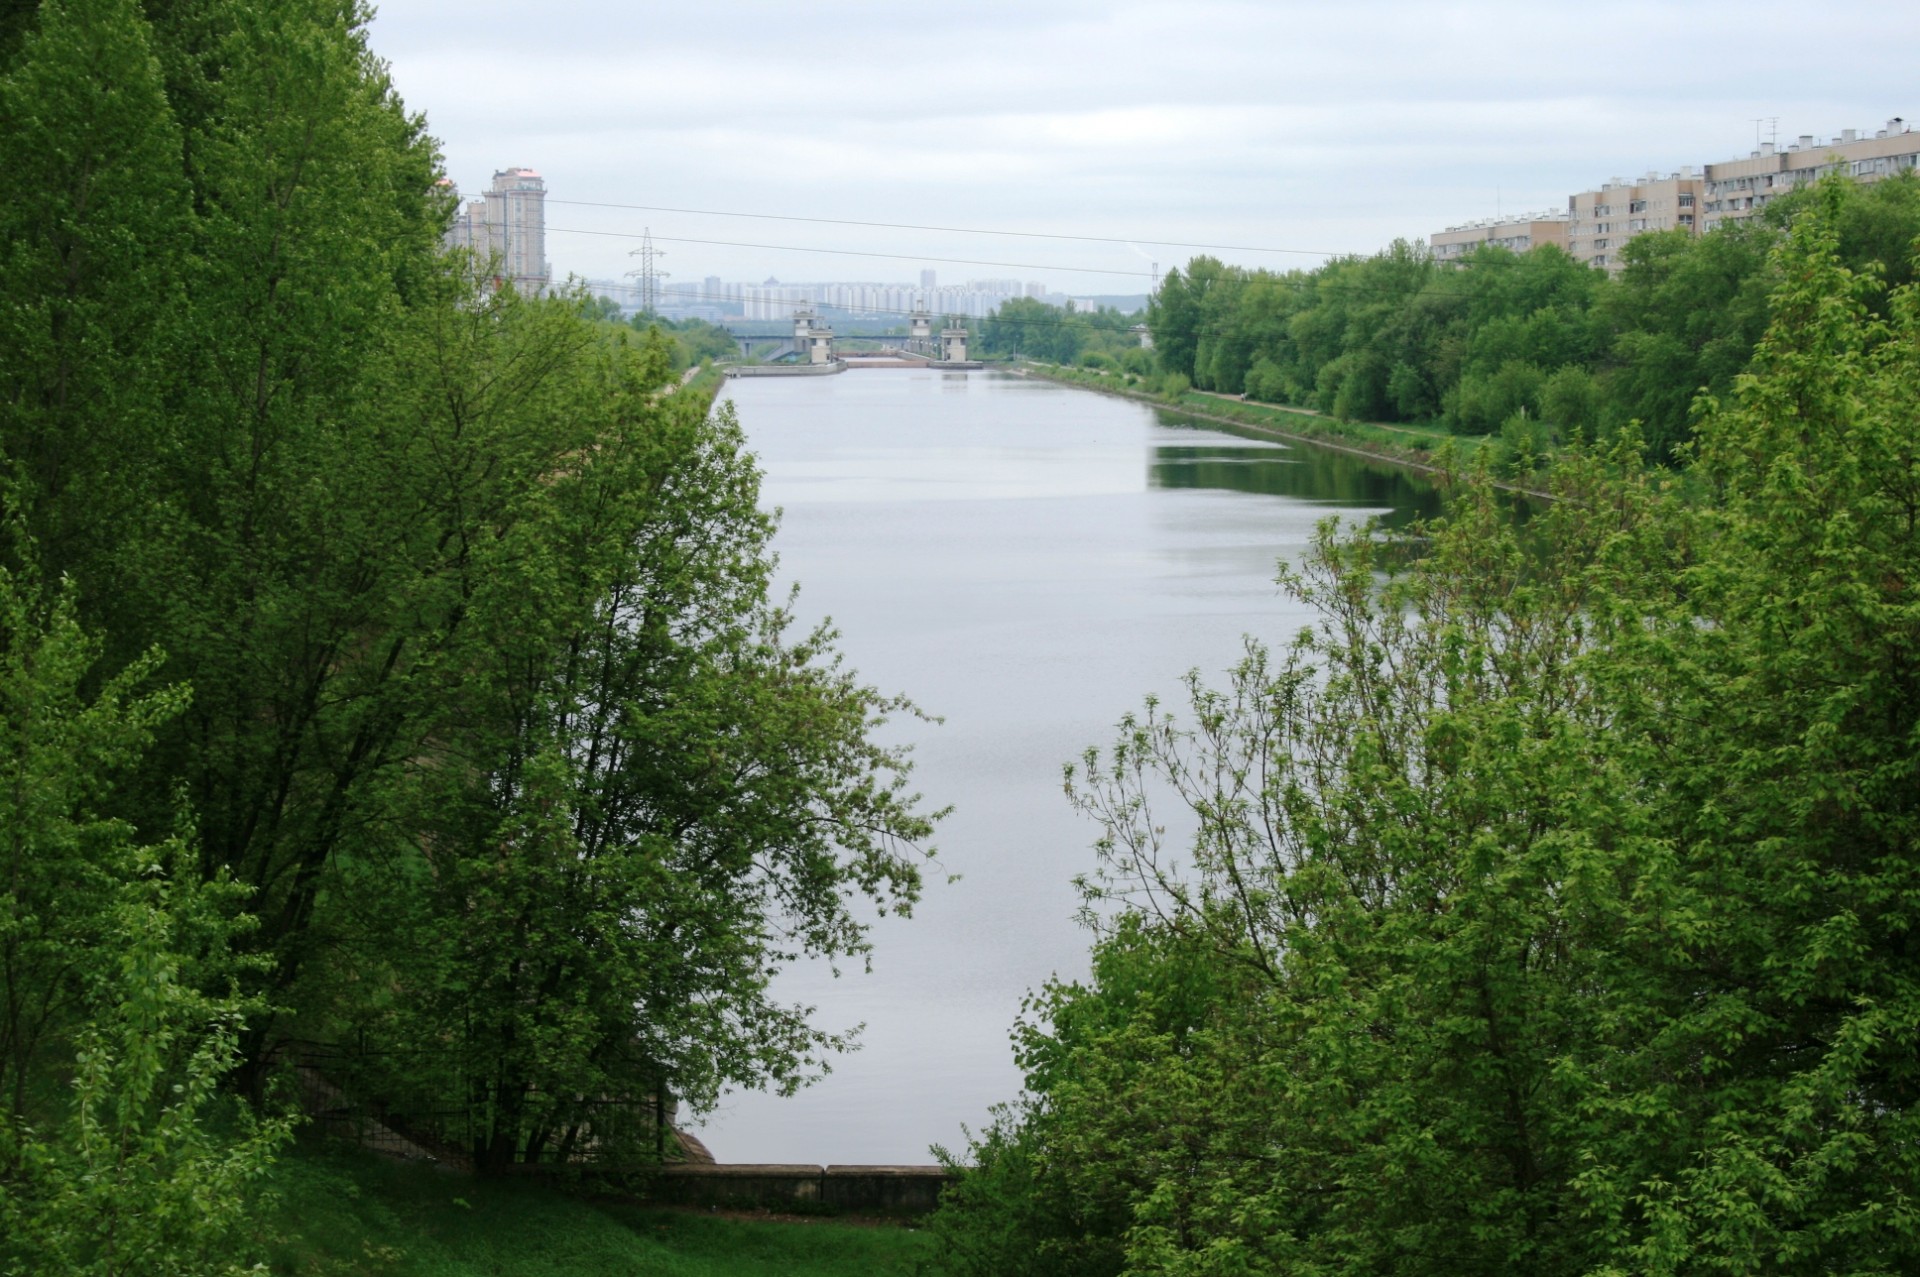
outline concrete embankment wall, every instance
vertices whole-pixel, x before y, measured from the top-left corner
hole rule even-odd
[[[711,1164],[670,1166],[654,1176],[649,1197],[665,1205],[738,1209],[770,1209],[793,1208],[860,1213],[914,1215],[930,1212],[953,1175],[941,1166],[825,1166],[798,1164]]]
[[[735,378],[742,377],[816,376],[837,374],[846,371],[847,365],[842,361],[836,360],[828,364],[762,365],[739,365],[728,368],[726,376]]]

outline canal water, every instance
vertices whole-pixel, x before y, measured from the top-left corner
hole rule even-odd
[[[722,1162],[920,1163],[935,1143],[954,1149],[1020,1086],[1007,1037],[1025,995],[1052,976],[1083,977],[1089,936],[1075,924],[1074,876],[1090,868],[1096,829],[1069,809],[1061,790],[1061,765],[1108,739],[1117,720],[1151,693],[1177,703],[1181,675],[1195,667],[1218,682],[1250,634],[1280,645],[1309,619],[1273,585],[1277,560],[1298,554],[1328,515],[1402,523],[1437,506],[1428,484],[1348,455],[1288,447],[1197,427],[1147,405],[999,372],[859,370],[832,377],[729,381],[727,391],[764,469],[763,502],[784,511],[776,541],[783,581],[798,582],[801,623],[830,617],[843,633],[842,651],[866,683],[909,696],[943,723],[896,723],[889,738],[913,744],[916,785],[931,807],[954,807],[935,838],[940,857],[913,918],[877,920],[871,971],[805,966],[782,975],[778,996],[817,1008],[816,1022],[837,1031],[863,1024],[861,1050],[835,1059],[830,1076],[792,1097],[735,1093],[696,1130]]]

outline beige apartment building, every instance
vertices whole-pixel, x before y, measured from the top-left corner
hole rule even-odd
[[[1556,243],[1581,262],[1618,274],[1622,267],[1621,250],[1632,238],[1650,231],[1680,229],[1696,235],[1718,226],[1752,217],[1779,195],[1838,171],[1863,184],[1920,169],[1920,132],[1896,116],[1870,137],[1851,129],[1824,143],[1807,134],[1783,149],[1767,142],[1745,158],[1707,165],[1701,174],[1688,167],[1662,177],[1654,171],[1634,182],[1615,177],[1599,189],[1569,196],[1567,213],[1475,222],[1438,232],[1429,241],[1435,261],[1458,262],[1484,242],[1524,251],[1543,243]]]
[[[1493,245],[1521,254],[1541,245],[1552,244],[1563,250],[1568,248],[1568,216],[1556,213],[1535,213],[1517,217],[1488,219],[1447,228],[1431,236],[1429,243],[1432,256],[1439,264],[1456,263],[1484,245]]]
[[[1870,137],[1850,128],[1827,142],[1817,142],[1813,135],[1803,135],[1783,149],[1769,141],[1745,158],[1707,165],[1703,230],[1751,218],[1778,196],[1838,170],[1859,182],[1873,182],[1920,166],[1920,134],[1898,116]]]
[[[1697,235],[1706,179],[1688,167],[1663,177],[1655,171],[1633,182],[1616,177],[1597,190],[1569,196],[1569,253],[1578,261],[1616,273],[1623,267],[1619,251],[1632,239],[1646,232],[1679,229]]]
[[[448,247],[469,249],[479,258],[497,260],[502,279],[530,297],[547,290],[552,274],[544,252],[544,181],[536,171],[518,167],[496,172],[486,194],[462,205],[447,235]]]

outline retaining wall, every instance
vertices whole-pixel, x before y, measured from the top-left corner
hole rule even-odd
[[[740,1209],[793,1208],[875,1214],[915,1215],[930,1212],[953,1175],[941,1166],[824,1166],[797,1164],[710,1164],[669,1166],[653,1177],[650,1196],[663,1204]]]

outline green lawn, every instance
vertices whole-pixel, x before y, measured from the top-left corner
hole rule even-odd
[[[273,1178],[280,1199],[262,1224],[272,1273],[333,1277],[360,1273],[398,1277],[635,1277],[838,1277],[905,1277],[921,1272],[932,1250],[929,1236],[902,1226],[865,1227],[832,1221],[772,1222],[649,1209],[615,1202],[588,1200],[531,1182],[478,1181],[445,1172],[393,1165],[365,1155],[303,1147],[284,1157]]]
[[[1276,428],[1312,438],[1378,445],[1400,452],[1435,452],[1444,444],[1451,442],[1463,460],[1488,441],[1486,436],[1456,436],[1441,424],[1426,422],[1391,423],[1377,422],[1345,422],[1327,415],[1293,407],[1230,398],[1191,390],[1181,397],[1180,406],[1253,424],[1269,424]]]

